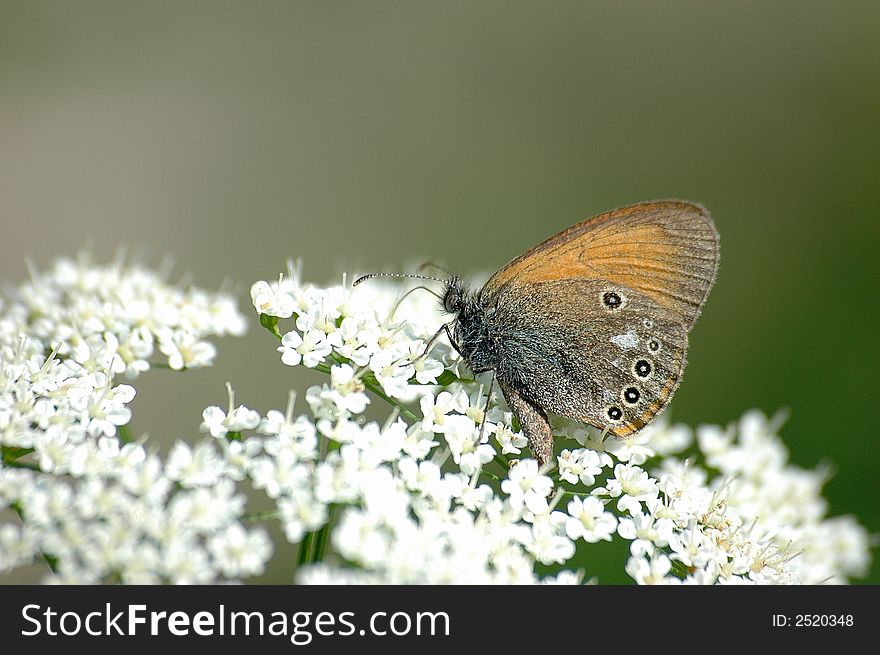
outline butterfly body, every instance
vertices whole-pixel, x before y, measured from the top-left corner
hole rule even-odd
[[[444,309],[455,316],[450,333],[452,344],[475,373],[492,371],[511,409],[518,418],[535,456],[543,464],[552,456],[552,436],[547,411],[608,430],[621,438],[641,429],[666,407],[681,379],[685,363],[687,336],[715,278],[718,260],[718,235],[707,212],[701,206],[681,201],[663,201],[630,206],[588,219],[548,239],[499,270],[478,292],[467,288],[457,276],[447,282],[443,300]]]

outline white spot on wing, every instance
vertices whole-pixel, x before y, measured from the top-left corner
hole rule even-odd
[[[625,334],[611,337],[609,340],[623,350],[634,348],[638,345],[638,339],[633,331],[630,331]]]

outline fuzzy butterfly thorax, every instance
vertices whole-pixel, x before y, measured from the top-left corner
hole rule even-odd
[[[454,277],[447,282],[443,300],[443,309],[454,316],[451,338],[453,346],[459,353],[474,373],[480,373],[491,370],[496,371],[504,359],[502,336],[488,318],[493,312],[482,303],[479,294],[464,285],[460,278]]]

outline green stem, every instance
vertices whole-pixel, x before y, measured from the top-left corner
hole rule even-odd
[[[328,516],[327,521],[319,530],[316,537],[312,561],[319,562],[323,561],[326,555],[330,539],[330,534],[335,508],[331,505],[328,509]]]
[[[564,490],[562,495],[566,495],[574,497],[582,498],[586,498],[591,496],[591,494],[587,493]]]
[[[312,549],[315,536],[315,531],[309,531],[300,542],[297,563],[297,568],[310,561],[311,561]]]
[[[247,522],[255,522],[278,518],[280,514],[278,510],[268,510],[266,511],[249,513],[242,516],[240,520]]]
[[[378,385],[374,385],[364,380],[365,387],[391,405],[398,408],[401,414],[413,422],[415,422],[419,420],[417,416],[411,411],[385,394]]]
[[[41,556],[53,574],[57,573],[58,561],[56,557],[45,553],[41,550],[39,551]],[[17,513],[21,521],[25,522],[23,510],[18,503],[13,503],[11,506],[13,510]]]

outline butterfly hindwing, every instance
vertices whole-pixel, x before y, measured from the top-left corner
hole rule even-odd
[[[495,293],[485,294],[486,319],[502,350],[496,374],[502,386],[515,389],[528,401],[545,410],[602,428],[609,427],[612,434],[626,436],[640,429],[668,404],[681,378],[687,346],[687,330],[670,311],[643,294],[612,281],[577,278],[533,283],[510,282]]]

